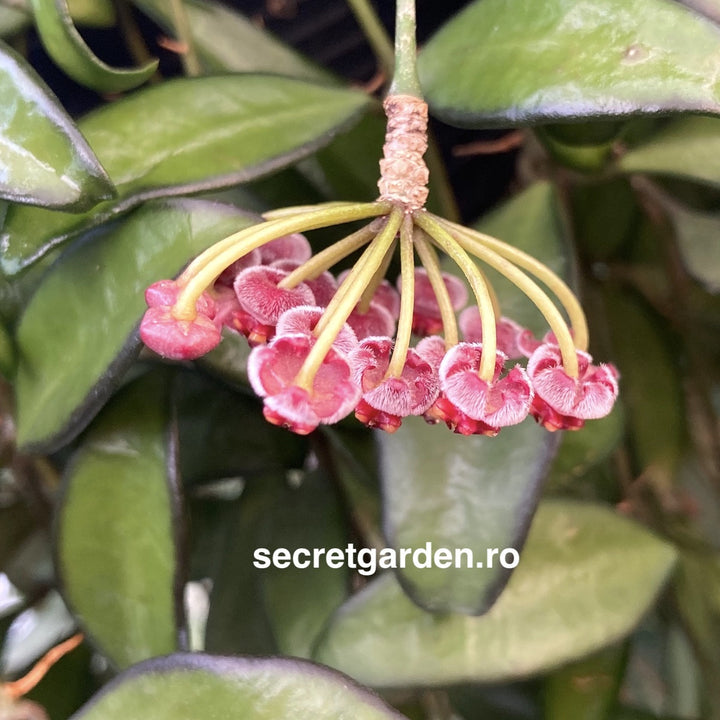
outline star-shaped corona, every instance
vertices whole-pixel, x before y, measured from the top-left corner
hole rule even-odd
[[[581,428],[586,420],[608,415],[618,395],[618,372],[611,364],[595,364],[587,351],[588,327],[580,303],[564,281],[533,257],[504,242],[436,216],[426,210],[428,172],[423,158],[427,145],[427,104],[412,95],[389,95],[384,104],[388,122],[377,202],[368,203],[339,202],[309,207],[288,208],[267,213],[262,222],[227,237],[198,256],[176,280],[160,280],[146,291],[148,309],[139,328],[144,343],[163,357],[184,361],[206,354],[221,341],[223,329],[243,334],[252,346],[247,372],[253,389],[263,400],[266,419],[303,435],[323,424],[335,423],[353,412],[366,425],[394,433],[407,415],[417,415],[463,434],[493,435],[531,415],[548,430]],[[508,279],[532,301],[547,321],[549,331],[542,340],[503,314],[496,295],[483,270],[488,266]],[[317,228],[367,221],[363,226],[314,256],[303,233]],[[465,282],[441,270],[438,251],[455,263]],[[400,258],[400,275],[395,286],[385,277],[396,252]],[[335,265],[361,250],[352,269],[334,276]]]

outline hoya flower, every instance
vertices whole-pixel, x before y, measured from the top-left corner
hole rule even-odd
[[[588,353],[587,323],[577,298],[561,279],[534,258],[501,241],[433,215],[425,209],[427,171],[422,158],[426,145],[427,106],[417,97],[401,95],[387,98],[388,126],[377,201],[370,203],[334,203],[269,212],[259,223],[227,237],[193,260],[177,279],[158,282],[147,291],[148,310],[140,326],[145,344],[165,357],[186,360],[198,357],[216,346],[224,329],[244,334],[253,347],[247,370],[253,390],[263,399],[265,418],[302,435],[352,414],[367,426],[394,433],[408,416],[423,416],[428,422],[446,425],[456,433],[493,435],[532,416],[549,430],[580,428],[585,421],[608,414],[618,394],[617,371],[610,365],[595,365]],[[533,302],[548,323],[543,342],[503,313],[497,296],[485,273],[486,266],[506,277]],[[365,225],[314,255],[304,233],[318,228],[364,221]],[[441,269],[439,251],[455,264],[457,276]],[[336,265],[359,252],[353,267],[336,275]],[[400,261],[399,278],[386,277],[396,255]]]
[[[531,413],[547,430],[578,429],[583,426],[585,420],[601,418],[610,413],[618,393],[618,373],[614,366],[607,364],[593,365],[591,356],[587,352],[577,351],[578,373],[575,377],[569,376],[563,366],[561,354],[556,344],[543,343],[534,351],[528,362],[528,373],[532,381],[535,392]]]
[[[254,348],[248,362],[248,376],[254,391],[265,400],[264,416],[274,424],[284,426],[299,434],[307,434],[323,423],[335,423],[350,413],[356,405],[360,397],[360,389],[352,382],[350,365],[344,355],[332,348],[327,351],[309,384],[298,382],[298,375],[313,346],[313,340],[305,334],[280,335],[268,345]]]
[[[243,312],[243,320],[240,329],[253,344],[263,343],[274,334],[274,328],[283,312],[290,308],[302,305],[311,305],[315,303],[315,298],[309,286],[303,282],[291,289],[281,288],[278,283],[290,273],[277,268],[262,265],[247,268],[238,274],[233,286],[240,308]]]
[[[140,336],[144,343],[166,358],[177,360],[187,360],[207,353],[219,344],[221,337],[219,329],[213,319],[216,313],[216,305],[212,298],[205,293],[200,295],[195,304],[195,312],[188,318],[176,317],[173,310],[180,290],[176,282],[169,280],[163,280],[155,283],[146,289],[145,298],[149,308],[142,321],[140,329]]]
[[[505,317],[499,317],[496,322],[497,347],[506,357],[511,359],[523,357],[524,353],[518,343],[520,338],[531,333],[513,320]],[[459,325],[465,340],[469,342],[482,342],[482,322],[477,307],[472,306],[463,310],[459,317]]]
[[[495,367],[492,379],[486,380],[479,375],[483,348],[481,343],[463,343],[456,345],[445,354],[439,369],[440,387],[442,391],[442,401],[429,416],[432,420],[443,420],[452,428],[463,434],[477,433],[496,436],[501,427],[517,424],[527,417],[533,397],[533,389],[526,373],[518,364],[505,375],[501,376],[507,356],[498,351],[495,357]]]
[[[431,406],[439,392],[437,372],[414,350],[409,349],[400,373],[388,373],[394,341],[388,337],[372,337],[364,340],[353,351],[350,358],[356,383],[362,391],[362,397],[355,411],[356,417],[366,425],[393,432],[399,427],[404,417],[424,414]]]

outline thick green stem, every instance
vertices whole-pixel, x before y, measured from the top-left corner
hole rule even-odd
[[[392,42],[380,20],[370,0],[348,0],[348,4],[371,47],[377,59],[380,68],[386,78],[391,78],[394,67],[394,54]]]
[[[413,220],[411,215],[405,215],[400,231],[401,281],[401,301],[398,328],[393,351],[385,377],[401,377],[406,360],[411,339],[414,307],[414,258],[413,235]]]
[[[394,95],[410,95],[422,99],[417,73],[416,54],[416,25],[415,0],[396,0],[395,58],[395,71],[389,94]]]

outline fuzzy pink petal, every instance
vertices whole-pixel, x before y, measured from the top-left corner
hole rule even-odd
[[[522,326],[507,317],[500,317],[496,323],[496,340],[498,349],[511,359],[524,357],[524,352],[518,347],[518,339],[522,333],[527,332]],[[474,305],[462,311],[459,317],[459,325],[464,338],[468,342],[482,342],[482,325],[478,308]]]
[[[234,289],[241,307],[260,323],[272,326],[276,324],[281,314],[292,307],[315,304],[313,293],[308,286],[302,283],[290,290],[277,288],[278,283],[288,274],[284,271],[266,266],[255,266],[246,269],[238,275],[234,285]]]
[[[478,373],[482,354],[482,346],[478,344],[460,343],[448,352],[440,367],[440,382],[443,393],[455,407],[470,418],[495,427],[502,427],[519,423],[526,417],[530,409],[533,395],[532,387],[524,370],[518,365],[502,378],[498,377],[505,356],[499,353],[495,371],[495,379],[489,383],[479,377]]]
[[[300,435],[305,435],[315,430],[320,423],[320,419],[311,406],[309,393],[305,390],[296,386],[291,386],[275,395],[265,398],[263,412],[266,419],[273,424],[286,428]]]
[[[436,335],[433,335],[422,338],[418,343],[415,349],[418,354],[437,372],[444,357],[446,352],[446,346],[443,338]]]
[[[315,327],[322,316],[324,308],[316,306],[299,306],[286,311],[280,316],[276,328],[277,335],[294,334],[300,333],[310,337]],[[357,345],[358,341],[352,328],[346,323],[336,338],[333,344],[334,348],[346,354],[350,353]]]
[[[295,335],[278,335],[270,345],[258,347],[251,352],[248,364],[248,374],[251,385],[258,395],[266,398],[283,394],[290,388],[294,387],[295,379],[313,344],[313,340],[308,336],[297,334]],[[333,423],[350,413],[360,397],[360,389],[352,382],[350,366],[342,354],[330,349],[314,378],[312,391],[307,400],[308,406],[321,423]]]
[[[383,279],[377,288],[373,296],[372,301],[384,307],[393,318],[397,319],[400,307],[400,295],[387,279]],[[348,274],[350,270],[345,270],[340,273],[337,279],[338,285],[342,283],[345,278]]]
[[[610,412],[618,394],[617,371],[613,366],[602,364],[598,366],[593,365],[591,355],[578,350],[579,378],[569,377],[562,366],[562,357],[559,349],[556,345],[543,344],[533,353],[528,362],[528,372],[537,396],[559,414],[573,418],[585,420],[603,417]]]
[[[145,290],[145,299],[148,307],[172,306],[176,303],[178,295],[181,289],[176,280],[164,280],[156,281]],[[214,301],[205,291],[198,299],[196,303],[196,308],[197,312],[213,319],[216,312],[216,306]]]
[[[313,279],[303,281],[310,288],[314,295],[316,304],[320,306],[327,306],[337,290],[338,284],[333,275],[329,271],[325,271]],[[300,267],[301,263],[289,260],[279,260],[272,263],[272,266],[290,273],[298,267]]]
[[[205,354],[218,345],[221,339],[220,331],[214,322],[207,316],[200,314],[192,321],[178,320],[172,316],[172,308],[159,306],[149,308],[142,319],[140,327],[140,337],[147,346],[163,357],[178,360],[194,359]]]
[[[347,322],[355,333],[359,341],[367,337],[384,336],[392,336],[395,331],[395,320],[385,307],[372,300],[366,313],[362,313],[356,308],[349,316]]]
[[[377,410],[392,416],[403,417],[410,415],[421,415],[430,407],[437,397],[439,390],[437,375],[429,364],[414,350],[408,350],[407,358],[400,377],[385,378],[393,348],[392,339],[384,337],[364,339],[352,354],[351,359],[355,381],[363,391],[363,400],[369,405]]]
[[[309,259],[313,253],[310,245],[306,238],[300,234],[296,233],[275,239],[267,243],[260,248],[261,258],[262,263],[267,265],[279,260],[289,260],[302,263]]]

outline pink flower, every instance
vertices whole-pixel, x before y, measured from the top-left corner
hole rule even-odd
[[[517,323],[507,317],[500,317],[496,323],[497,349],[503,353],[510,359],[520,358],[524,356],[523,352],[518,346],[518,338],[524,333],[529,332]],[[482,325],[478,308],[474,305],[463,310],[459,317],[459,325],[464,338],[467,342],[478,343],[482,342]]]
[[[426,335],[435,334],[441,331],[443,327],[439,307],[425,268],[415,268],[415,292],[414,303],[413,332],[418,335]],[[467,291],[463,283],[454,276],[444,273],[442,275],[454,309],[458,311],[464,307],[468,300]],[[402,279],[398,278],[398,287]]]
[[[282,313],[291,308],[302,305],[315,305],[315,300],[312,292],[306,284],[302,283],[290,290],[278,288],[278,284],[288,273],[280,269],[264,266],[254,266],[244,270],[238,275],[234,284],[234,289],[242,312],[236,314],[235,319],[238,331],[246,335],[251,344],[262,344],[274,335],[276,324]]]
[[[372,299],[367,312],[360,312],[356,307],[346,321],[354,331],[359,341],[368,337],[383,336],[390,336],[394,335],[395,329],[395,321],[393,317],[384,306]]]
[[[244,256],[227,267],[216,280],[216,285],[232,287],[238,274],[249,267],[261,264],[261,254],[258,249],[254,249]]]
[[[253,348],[248,363],[248,376],[254,391],[264,399],[264,416],[273,424],[285,426],[299,434],[308,434],[320,424],[332,424],[349,414],[360,399],[360,389],[352,382],[350,365],[342,354],[331,348],[324,359],[314,378],[311,393],[295,384],[296,377],[313,344],[313,340],[305,335],[279,335],[269,345]]]
[[[363,393],[355,414],[360,421],[371,427],[378,427],[392,433],[400,426],[403,417],[410,415],[421,415],[428,410],[437,397],[439,391],[437,375],[429,364],[414,350],[409,349],[400,377],[386,377],[394,342],[388,337],[372,337],[362,340],[350,357],[355,382],[359,385]]]
[[[171,307],[165,306],[149,307],[142,320],[140,327],[140,336],[145,345],[163,357],[178,360],[193,359],[205,354],[218,345],[221,339],[220,331],[215,322],[206,315],[200,314],[192,321],[178,320],[173,316]]]
[[[425,337],[419,341],[415,349],[418,354],[431,366],[436,373],[439,372],[439,368],[446,351],[446,345],[443,338],[435,335]]]
[[[312,254],[312,250],[310,244],[302,234],[296,233],[289,235],[277,238],[266,243],[260,248],[261,258],[262,264],[268,265],[279,260],[285,260],[297,262],[299,264],[308,260]]]
[[[592,356],[582,351],[576,351],[579,367],[578,378],[572,378],[565,372],[559,347],[547,343],[539,346],[533,353],[528,362],[528,371],[535,393],[531,412],[538,422],[551,431],[562,429],[577,429],[583,426],[585,420],[604,417],[611,411],[618,394],[618,371],[612,364],[592,365]]]
[[[323,307],[327,306],[337,290],[338,285],[333,275],[329,271],[324,271],[315,278],[303,281],[313,292],[316,304]],[[272,263],[272,266],[290,273],[302,264],[292,260],[279,260]]]
[[[311,338],[314,329],[324,312],[324,308],[316,306],[299,306],[286,311],[280,316],[276,328],[277,336],[292,334],[303,334]],[[358,342],[355,334],[351,327],[346,324],[335,339],[333,347],[341,352],[348,354],[357,346]]]
[[[526,418],[533,398],[533,391],[526,373],[518,364],[507,375],[500,377],[505,360],[503,353],[498,353],[493,380],[488,382],[479,377],[479,371],[482,354],[482,344],[462,342],[453,347],[446,354],[439,369],[440,385],[444,400],[434,412],[430,414],[430,419],[443,419],[459,433],[473,426],[472,420],[480,424],[471,431],[486,434],[496,434],[501,427],[517,424]]]
[[[197,316],[192,320],[179,320],[172,313],[181,288],[175,280],[161,280],[148,287],[145,293],[145,297],[148,307],[140,324],[140,337],[149,348],[165,358],[180,360],[194,359],[212,350],[220,341],[220,331],[213,320],[217,310],[216,303],[207,293],[203,293],[196,302]]]
[[[149,308],[162,306],[169,307],[174,306],[182,287],[174,280],[165,280],[156,281],[145,290],[145,299]],[[216,310],[216,305],[212,297],[204,292],[196,302],[196,309],[198,313],[205,315],[211,319],[215,316]]]

